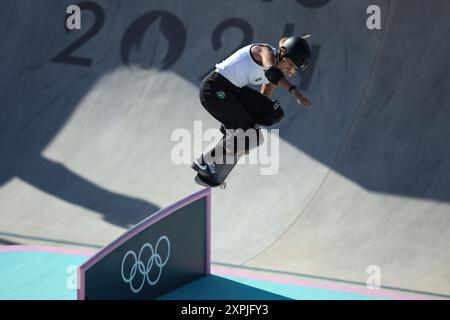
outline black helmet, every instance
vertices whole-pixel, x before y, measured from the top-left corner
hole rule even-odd
[[[289,37],[283,44],[281,47],[286,49],[285,57],[289,57],[294,63],[297,67],[303,70],[307,67],[310,61],[311,57],[311,51],[309,45],[306,40],[300,37]]]

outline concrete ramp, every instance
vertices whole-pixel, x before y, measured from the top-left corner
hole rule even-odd
[[[280,125],[280,165],[277,175],[262,176],[258,165],[241,165],[231,174],[227,190],[212,190],[212,263],[366,284],[372,265],[379,268],[382,286],[450,296],[450,228],[450,94],[449,29],[450,2],[437,0],[428,5],[419,0],[377,1],[381,15],[381,30],[367,30],[369,0],[291,1],[238,1],[214,2],[203,0],[184,2],[135,0],[131,3],[115,0],[82,2],[82,31],[67,32],[63,25],[69,1],[1,1],[0,5],[2,40],[0,55],[0,242],[19,244],[57,244],[73,247],[102,247],[153,212],[201,188],[193,183],[193,173],[188,164],[176,165],[171,160],[173,131],[183,128],[194,134],[194,121],[200,121],[203,129],[220,127],[198,102],[198,87],[200,80],[216,63],[241,46],[255,41],[276,44],[281,35],[310,34],[314,60],[307,72],[294,80],[313,102],[313,109],[307,112],[280,89],[273,97],[280,100],[287,116]]]

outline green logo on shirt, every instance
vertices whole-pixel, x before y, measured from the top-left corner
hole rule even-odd
[[[255,82],[263,80],[262,79],[262,77],[258,77],[260,78],[255,79]]]
[[[219,90],[221,91],[216,92],[217,96],[221,99],[224,99],[225,97],[226,96],[224,91],[223,90]]]

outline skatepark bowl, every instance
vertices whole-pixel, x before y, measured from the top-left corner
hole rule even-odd
[[[360,300],[416,300],[441,299],[440,297],[388,289],[369,289],[359,284],[344,283],[328,280],[296,275],[282,275],[265,271],[234,268],[218,265],[212,267],[212,273],[204,276],[158,298],[165,300],[276,300],[298,299],[319,300],[345,300],[349,299]],[[2,280],[2,286],[0,290],[0,299],[23,300],[76,300],[76,268],[89,258],[95,252],[87,250],[74,250],[55,247],[37,246],[5,246],[0,248],[0,276]],[[30,269],[34,272],[22,272]]]
[[[1,29],[0,63],[0,299],[92,299],[96,298],[157,299],[450,299],[450,59],[450,1],[436,0],[429,3],[419,0],[255,0],[251,1],[97,0],[78,1],[59,0],[1,0],[0,5]],[[221,61],[242,46],[260,41],[276,46],[281,35],[308,35],[313,57],[308,69],[289,79],[314,105],[307,111],[281,89],[275,89],[272,98],[279,100],[286,117],[268,131],[265,145],[278,136],[278,172],[268,175],[259,174],[264,164],[239,164],[229,176],[226,189],[208,189],[195,184],[191,163],[175,163],[171,157],[175,148],[174,132],[184,132],[197,138],[196,124],[204,131],[221,126],[199,103],[198,88],[202,79]],[[80,8],[80,29],[69,30],[66,23],[72,14],[66,10],[73,4]],[[193,148],[187,157],[193,159],[203,151]],[[100,282],[108,283],[109,292],[102,292]]]

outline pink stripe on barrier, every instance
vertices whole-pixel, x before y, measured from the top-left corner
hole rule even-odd
[[[95,254],[95,251],[90,250],[74,249],[59,247],[46,246],[30,245],[10,245],[8,246],[0,246],[0,252],[4,252],[27,251],[40,251],[57,253],[77,255],[84,256],[91,256]]]
[[[206,273],[207,275],[211,274],[211,192],[209,191],[206,195],[206,249],[206,257],[205,261],[206,265]]]
[[[172,214],[181,208],[201,198],[206,197],[210,194],[210,188],[205,188],[165,208],[161,209],[136,225],[127,231],[118,238],[107,245],[100,250],[93,256],[87,262],[80,266],[83,272],[84,272],[107,255],[121,245],[130,239],[150,226]]]
[[[399,294],[381,289],[373,290],[365,288],[361,288],[339,284],[332,283],[328,284],[312,281],[307,279],[293,278],[285,278],[275,275],[266,275],[244,271],[224,268],[213,266],[212,269],[213,274],[228,276],[233,276],[246,278],[256,280],[287,284],[299,286],[303,286],[322,289],[342,292],[346,292],[390,299],[405,300],[432,300],[433,298],[423,296],[413,295]]]
[[[77,300],[84,300],[85,296],[85,272],[103,258],[127,241],[157,222],[176,212],[181,208],[189,204],[202,198],[206,198],[206,244],[205,248],[206,252],[205,260],[206,268],[206,274],[210,273],[211,256],[210,253],[211,243],[211,192],[210,188],[204,188],[177,202],[165,208],[163,208],[142,221],[127,231],[115,240],[104,247],[78,268],[78,281]]]

